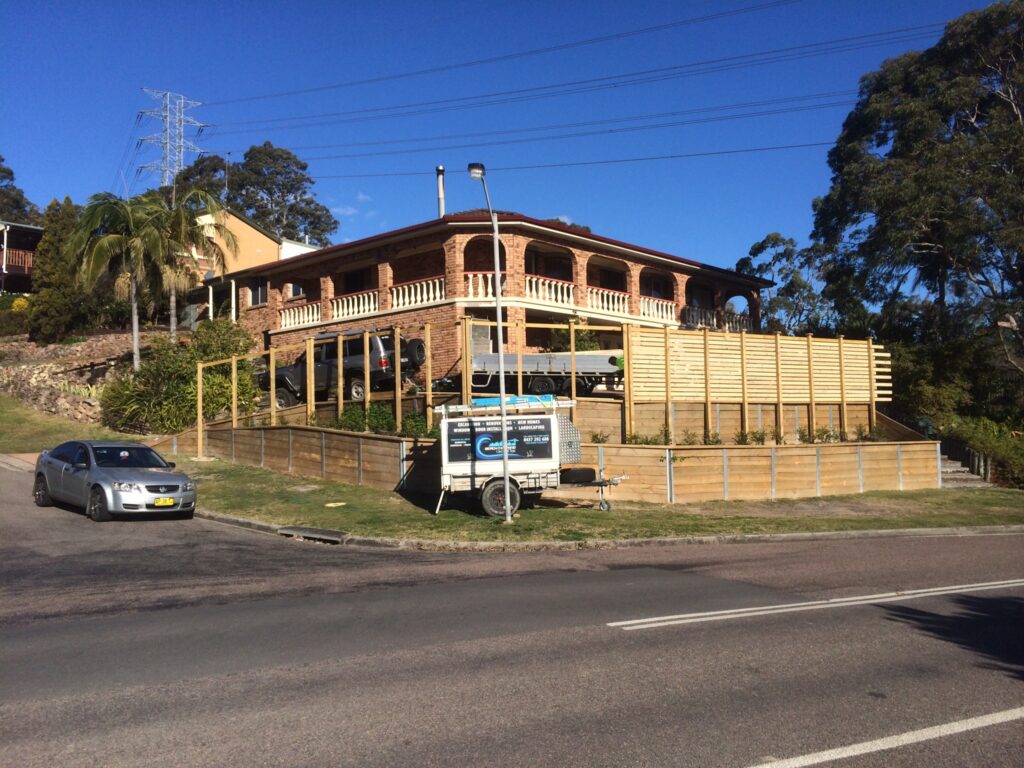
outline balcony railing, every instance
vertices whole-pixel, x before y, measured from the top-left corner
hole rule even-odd
[[[445,277],[436,277],[397,285],[390,287],[392,309],[404,309],[442,301],[445,299]]]
[[[296,305],[287,307],[280,310],[280,325],[281,329],[305,326],[320,322],[321,318],[321,306],[319,302],[311,302],[304,304]]]
[[[623,315],[629,315],[629,293],[613,290],[588,286],[587,291],[587,306],[593,309],[605,312]]]
[[[719,329],[718,313],[714,310],[695,307],[687,307],[683,309],[681,320],[683,325],[701,328]],[[723,316],[724,320],[723,329],[733,332],[746,331],[753,331],[753,326],[749,314],[745,313],[740,314],[724,311]]]
[[[33,267],[33,251],[8,248],[6,251],[6,258],[5,263],[9,272],[27,273],[31,271]]]
[[[358,317],[378,312],[379,306],[379,292],[376,289],[334,297],[331,302],[332,308],[332,318],[336,320]]]
[[[675,301],[645,296],[641,296],[639,305],[640,307],[640,315],[643,317],[671,323],[675,318]]]
[[[525,278],[525,298],[551,304],[570,306],[575,305],[575,286],[572,282],[556,279],[527,274]]]
[[[746,313],[738,314],[730,312],[724,313],[725,321],[725,329],[732,332],[747,331],[752,331],[753,329],[750,316]]]
[[[466,284],[466,293],[468,298],[473,299],[487,299],[494,298],[495,294],[494,272],[465,272]],[[502,273],[502,289],[506,287],[505,273]]]

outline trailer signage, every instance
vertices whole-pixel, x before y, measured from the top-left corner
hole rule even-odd
[[[499,418],[454,419],[449,423],[447,434],[448,462],[464,462],[498,460],[502,459],[501,423]],[[550,417],[530,416],[526,417],[511,417],[508,421],[508,451],[510,459],[552,459],[552,426]]]

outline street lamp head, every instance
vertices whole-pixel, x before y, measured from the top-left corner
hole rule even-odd
[[[470,163],[468,166],[468,172],[471,179],[478,180],[483,179],[485,172],[485,168],[483,164],[479,163]]]

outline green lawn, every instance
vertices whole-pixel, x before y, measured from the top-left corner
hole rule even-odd
[[[355,535],[473,541],[497,541],[612,539],[742,533],[765,533],[1024,524],[1024,492],[1004,489],[931,491],[881,493],[786,502],[720,502],[684,506],[620,503],[608,514],[587,506],[568,506],[556,503],[523,511],[512,527],[469,508],[444,510],[436,517],[429,513],[434,499],[406,499],[397,494],[330,482],[293,477],[216,460],[200,462],[182,459],[177,464],[198,480],[201,509],[251,518],[279,525],[298,525],[347,531]],[[344,506],[325,506],[340,501]]]
[[[14,399],[0,394],[0,453],[29,453],[38,452],[44,448],[51,448],[64,441],[72,439],[107,439],[112,438],[139,439],[138,436],[123,435],[96,425],[79,423],[36,411]]]

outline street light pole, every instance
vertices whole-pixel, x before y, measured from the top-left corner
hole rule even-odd
[[[485,166],[479,163],[470,163],[467,168],[471,178],[480,180],[483,186],[486,202],[492,225],[493,235],[493,262],[495,286],[496,312],[496,327],[498,346],[499,388],[503,478],[504,484],[504,511],[506,523],[512,523],[512,514],[510,502],[510,486],[508,444],[508,430],[503,339],[504,333],[502,302],[502,277],[500,265],[500,247],[497,216],[492,208],[485,177]],[[462,375],[472,375],[469,371]]]

